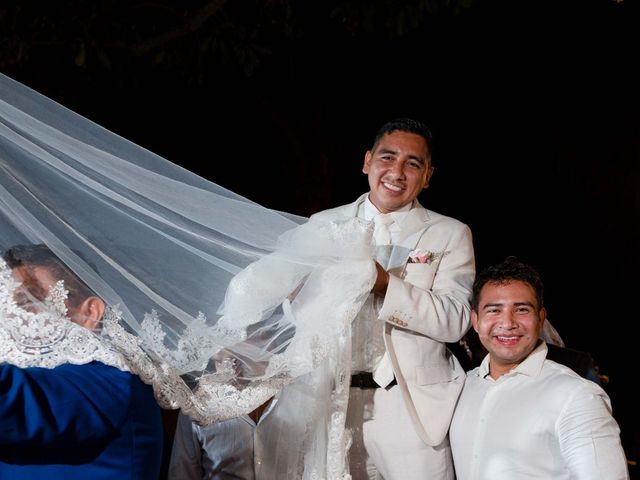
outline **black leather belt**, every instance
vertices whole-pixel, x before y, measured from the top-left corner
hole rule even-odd
[[[352,387],[364,389],[370,389],[381,388],[373,379],[373,374],[370,372],[363,372],[361,373],[351,375],[351,382],[350,386]],[[397,385],[396,379],[394,378],[391,383],[388,384],[386,388]]]

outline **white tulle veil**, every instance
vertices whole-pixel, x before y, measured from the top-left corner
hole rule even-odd
[[[347,478],[344,456],[349,440],[344,424],[350,369],[350,324],[370,290],[375,276],[370,224],[357,219],[342,223],[320,223],[265,208],[197,176],[110,132],[7,77],[0,75],[0,249],[4,252],[16,246],[43,245],[108,306],[100,329],[90,331],[67,319],[66,285],[59,281],[44,298],[34,298],[14,276],[10,265],[0,259],[0,361],[23,367],[54,367],[59,364],[98,361],[132,372],[154,387],[157,399],[164,408],[179,408],[202,424],[248,413],[278,392],[278,403],[265,440],[272,446],[273,478]],[[18,291],[31,295],[28,303],[17,301]]]

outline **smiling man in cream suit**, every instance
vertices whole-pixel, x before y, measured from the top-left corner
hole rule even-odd
[[[413,480],[454,479],[448,433],[454,407],[463,385],[464,372],[455,358],[446,348],[445,342],[457,342],[470,327],[469,299],[475,272],[471,232],[467,226],[456,220],[425,209],[417,201],[418,194],[428,186],[434,170],[431,164],[430,131],[422,124],[410,119],[396,119],[384,125],[376,135],[372,148],[365,154],[363,172],[367,174],[370,190],[351,204],[317,213],[310,220],[336,220],[357,217],[374,222],[374,237],[377,247],[377,278],[370,296],[353,324],[352,349],[352,376],[347,423],[353,434],[353,444],[349,453],[350,472],[354,479]]]

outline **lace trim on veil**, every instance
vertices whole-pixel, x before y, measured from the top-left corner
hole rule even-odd
[[[285,350],[270,357],[262,380],[256,379],[245,385],[237,380],[237,371],[231,358],[218,359],[214,373],[208,371],[198,378],[197,387],[193,390],[179,373],[197,367],[202,360],[202,350],[218,345],[245,341],[247,328],[230,328],[243,322],[232,317],[251,318],[251,311],[281,295],[278,279],[264,286],[264,270],[282,262],[278,257],[267,256],[241,273],[231,282],[222,316],[215,326],[208,325],[203,313],[183,332],[177,350],[171,350],[165,345],[163,324],[154,310],[145,314],[137,335],[128,332],[117,305],[108,307],[103,318],[101,331],[97,333],[69,321],[65,304],[67,294],[62,281],[56,282],[38,313],[18,307],[13,293],[18,286],[4,260],[0,263],[0,361],[23,367],[53,368],[64,363],[81,364],[97,361],[137,375],[146,383],[151,385],[162,408],[180,409],[199,423],[206,424],[247,413],[266,401],[288,385],[293,388],[300,379],[315,385],[328,385],[328,390],[319,391],[317,416],[299,415],[308,452],[292,468],[300,468],[301,478],[349,479],[346,454],[350,444],[350,434],[345,428],[351,364],[351,325],[371,287],[376,272],[373,263],[366,257],[348,262],[333,262],[325,266],[314,277],[301,265],[302,273],[283,268],[278,272],[296,279],[306,275],[305,281],[312,284],[313,296],[283,301],[285,316],[303,333],[306,323],[325,326],[315,329],[312,335],[295,335]],[[313,225],[314,229],[329,229],[332,235],[368,234],[368,226],[356,219],[354,225]],[[313,454],[318,435],[327,438],[321,455]],[[247,288],[261,284],[262,300],[255,295],[246,296]],[[330,319],[325,308],[329,303],[332,307]],[[342,291],[340,296],[334,295],[336,287]]]

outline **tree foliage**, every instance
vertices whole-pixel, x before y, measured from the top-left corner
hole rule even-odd
[[[425,27],[430,17],[437,15],[455,15],[471,4],[471,0],[238,0],[106,0],[91,2],[80,0],[62,0],[54,2],[46,0],[8,0],[0,8],[0,67],[4,70],[38,59],[47,58],[61,65],[103,71],[133,63],[154,68],[182,71],[186,75],[205,75],[208,67],[216,64],[237,69],[238,73],[251,76],[281,48],[319,36],[335,42],[341,37],[377,36],[389,39],[400,38]]]

